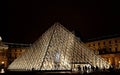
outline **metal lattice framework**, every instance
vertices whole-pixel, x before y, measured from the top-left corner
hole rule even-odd
[[[60,24],[59,23],[55,23],[52,27],[47,30],[43,35],[30,46],[27,51],[11,63],[8,68],[9,70],[22,71],[31,71],[32,69],[37,70],[70,70],[74,67],[73,66],[72,64],[76,62],[87,62],[93,66],[98,66],[100,68],[107,67],[109,66],[108,62],[103,59],[103,58],[98,55],[94,54],[93,50],[91,50],[87,47],[86,47],[84,43],[75,37],[76,36]]]

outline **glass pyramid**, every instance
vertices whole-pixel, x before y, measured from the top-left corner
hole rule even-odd
[[[108,62],[104,60],[101,56],[97,55],[91,50],[81,41],[71,32],[64,27],[59,23],[56,23],[50,28],[39,38],[28,48],[28,50],[16,59],[9,65],[8,70],[15,71],[32,71],[33,69],[36,70],[40,71],[47,70],[73,70],[74,68],[74,64],[79,63],[88,63],[93,66],[98,66],[99,68],[108,67],[110,67],[109,66]]]

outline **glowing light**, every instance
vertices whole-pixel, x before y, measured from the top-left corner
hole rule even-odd
[[[4,64],[4,61],[0,62],[3,64]]]
[[[0,35],[0,41],[2,41],[2,37]]]
[[[56,64],[58,62],[60,62],[60,55],[59,51],[56,52],[55,60]]]
[[[2,68],[0,73],[5,73],[4,68],[3,70]]]
[[[120,60],[118,63],[120,64]]]

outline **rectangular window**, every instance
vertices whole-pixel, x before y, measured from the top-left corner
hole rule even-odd
[[[105,42],[102,43],[105,45]]]
[[[92,44],[89,44],[89,48],[91,45]]]
[[[22,49],[20,49],[20,52],[22,52]]]
[[[109,44],[111,44],[111,41],[109,41]]]
[[[14,53],[15,58],[17,58],[17,53]]]
[[[18,49],[15,49],[15,53],[17,50]]]
[[[115,40],[115,43],[117,43],[117,40]]]
[[[112,52],[112,50],[113,49],[109,48],[109,52]]]
[[[100,42],[98,42],[98,47],[100,44]]]
[[[115,52],[117,52],[117,46],[115,49]]]

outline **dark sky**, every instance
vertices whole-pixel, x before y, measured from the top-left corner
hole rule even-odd
[[[26,43],[31,43],[33,42],[52,25],[56,22],[59,22],[71,31],[75,30],[79,32],[80,32],[81,37],[85,39],[95,38],[97,37],[110,35],[119,34],[120,32],[119,26],[120,24],[120,7],[119,2],[102,0],[90,1],[92,0],[86,1],[88,0],[79,0],[79,2],[74,0],[42,0],[44,1],[40,0],[36,1],[37,0],[10,0],[8,1],[4,0],[1,3],[2,10],[0,26],[0,36],[2,36],[3,40],[3,41],[7,42]]]

